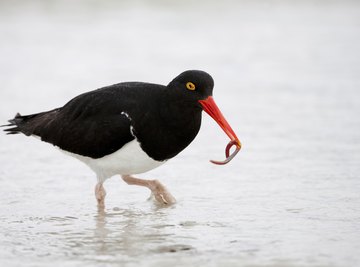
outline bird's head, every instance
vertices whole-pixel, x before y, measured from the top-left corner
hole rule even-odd
[[[226,159],[223,161],[217,161],[211,160],[212,163],[217,164],[225,164],[231,161],[240,150],[241,148],[241,143],[225,118],[222,114],[220,110],[217,106],[212,96],[214,84],[213,78],[207,73],[203,71],[197,70],[189,70],[182,73],[172,80],[169,84],[170,89],[175,90],[185,98],[189,101],[194,102],[198,105],[208,114],[213,118],[229,137],[230,141],[227,146],[225,151]],[[236,146],[235,150],[230,156],[230,150],[232,146]]]

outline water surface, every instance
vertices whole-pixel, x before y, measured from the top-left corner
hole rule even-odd
[[[104,183],[107,191],[106,210],[98,212],[94,196],[95,176],[86,166],[56,150],[52,146],[24,136],[0,136],[0,262],[2,266],[288,266],[359,266],[360,262],[360,164],[360,53],[360,5],[355,1],[271,1],[210,1],[169,3],[164,1],[87,2],[83,1],[34,1],[25,4],[20,1],[1,1],[0,6],[0,80],[0,121],[4,122],[19,111],[25,114],[48,110],[62,105],[77,94],[116,82],[136,80],[166,84],[183,70],[196,68],[208,71],[215,79],[214,97],[245,146],[230,164],[222,167],[209,164],[208,159],[222,159],[227,138],[213,121],[204,115],[202,129],[196,140],[180,155],[163,166],[140,177],[161,179],[179,201],[174,207],[162,208],[147,200],[149,193],[146,189],[128,186],[117,176]]]

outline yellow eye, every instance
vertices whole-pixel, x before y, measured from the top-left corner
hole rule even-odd
[[[190,82],[187,82],[186,84],[186,88],[189,90],[195,90],[195,88],[196,88],[194,83]]]

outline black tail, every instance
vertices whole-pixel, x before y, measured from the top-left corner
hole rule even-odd
[[[22,132],[22,127],[26,122],[29,119],[34,117],[38,115],[39,114],[35,114],[26,116],[22,116],[21,114],[17,113],[14,118],[8,121],[10,124],[5,125],[1,125],[1,127],[5,127],[16,126],[14,127],[3,130],[9,134],[17,134]]]
[[[9,128],[4,130],[8,134],[16,134],[20,132],[20,129],[17,127],[21,122],[22,121],[21,117],[22,117],[18,112],[13,119],[7,121],[11,124],[4,125],[0,126],[3,127],[16,126],[16,127]]]
[[[17,113],[15,117],[7,122],[11,123],[9,124],[0,126],[3,127],[12,127],[10,128],[5,129],[3,130],[9,134],[15,134],[22,133],[28,136],[31,135],[36,134],[34,135],[39,135],[38,131],[39,127],[41,129],[42,124],[47,122],[53,113],[57,111],[59,109],[57,109],[46,112],[22,116],[21,114]]]

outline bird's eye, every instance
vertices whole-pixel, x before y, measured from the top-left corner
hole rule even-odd
[[[186,88],[189,90],[195,90],[195,88],[196,88],[194,83],[190,82],[187,82],[186,84]]]

